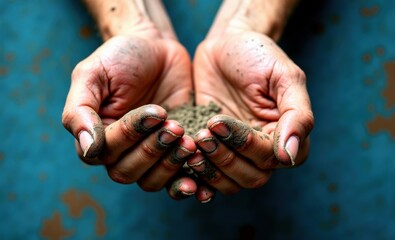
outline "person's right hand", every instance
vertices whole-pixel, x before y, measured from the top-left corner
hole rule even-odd
[[[88,57],[77,65],[72,74],[72,81],[65,105],[62,120],[65,127],[72,133],[76,140],[76,147],[79,157],[88,164],[105,164],[109,175],[115,182],[126,183],[138,182],[141,188],[148,191],[157,191],[164,187],[171,178],[178,170],[187,157],[195,152],[196,146],[191,138],[183,135],[183,129],[177,122],[168,120],[166,110],[160,106],[172,108],[190,100],[190,93],[192,88],[191,75],[191,62],[186,50],[173,38],[161,35],[159,31],[152,29],[145,29],[140,33],[112,37]],[[177,146],[169,152],[169,148],[177,142]]]

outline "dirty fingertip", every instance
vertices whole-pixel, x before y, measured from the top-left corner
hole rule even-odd
[[[200,203],[204,204],[212,202],[215,198],[216,190],[212,188],[204,185],[203,186],[199,186],[199,187],[196,193],[196,198]]]
[[[291,136],[287,139],[283,139],[278,132],[275,133],[274,142],[274,153],[278,161],[282,164],[288,166],[294,166],[295,164],[295,160],[298,153],[299,147],[299,141],[300,141],[298,137],[293,135]]]
[[[93,158],[97,157],[100,153],[104,144],[104,129],[102,125],[97,125],[90,131],[83,130],[79,132],[78,137],[78,139],[79,145],[83,153],[83,157],[86,158]]]
[[[168,193],[171,198],[175,200],[179,200],[187,198],[195,194],[197,190],[197,186],[194,180],[190,178],[186,177],[180,177],[182,178],[175,179],[172,183],[168,189]]]

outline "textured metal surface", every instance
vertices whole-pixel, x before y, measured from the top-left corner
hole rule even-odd
[[[309,160],[305,165],[293,170],[278,171],[267,185],[261,189],[245,191],[233,197],[219,196],[212,204],[202,205],[193,200],[177,202],[169,199],[164,191],[157,193],[145,193],[135,185],[125,186],[111,182],[102,167],[87,167],[78,160],[74,151],[72,138],[61,126],[60,116],[70,82],[70,73],[75,65],[101,44],[90,18],[79,1],[57,0],[18,1],[1,0],[0,8],[0,126],[0,239],[233,239],[246,239],[250,236],[260,239],[395,239],[395,163],[393,154],[395,143],[395,57],[393,17],[395,13],[393,0],[330,1],[304,1],[293,17],[281,42],[285,50],[306,73],[316,119],[316,126],[312,135],[312,148]],[[202,40],[221,1],[170,1],[165,1],[180,39],[192,54],[197,43]]]

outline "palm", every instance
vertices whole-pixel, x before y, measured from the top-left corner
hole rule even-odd
[[[279,72],[285,72],[286,64],[279,65],[279,62],[285,63],[286,55],[275,44],[272,40],[262,35],[254,33],[247,33],[235,35],[223,36],[219,38],[207,40],[200,45],[196,53],[194,64],[195,73],[194,78],[195,78],[196,100],[198,104],[205,104],[211,100],[221,105],[222,109],[222,113],[230,115],[247,123],[253,126],[266,126],[269,122],[272,127],[277,122],[280,116],[277,103],[279,99],[277,96],[279,90],[274,88],[276,78]]]
[[[107,125],[108,124],[118,119],[129,111],[142,105],[152,103],[164,106],[172,107],[183,103],[189,100],[189,94],[192,88],[191,73],[190,75],[191,63],[188,54],[182,46],[176,42],[168,39],[148,40],[139,37],[119,36],[109,40],[87,59],[93,68],[95,78],[94,81],[100,80],[102,91],[99,101],[100,103],[99,115]]]

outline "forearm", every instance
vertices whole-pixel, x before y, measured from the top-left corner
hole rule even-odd
[[[227,31],[233,31],[246,30],[258,32],[267,35],[275,40],[279,39],[285,27],[290,14],[299,1],[297,0],[224,0],[216,17],[208,36],[214,36],[212,35],[222,34]]]
[[[161,35],[175,38],[174,32],[161,0],[151,0],[147,1],[143,0],[83,0],[96,21],[103,39],[108,39],[116,35],[146,32],[148,29],[151,35],[153,33],[152,29],[159,30],[158,34]]]

